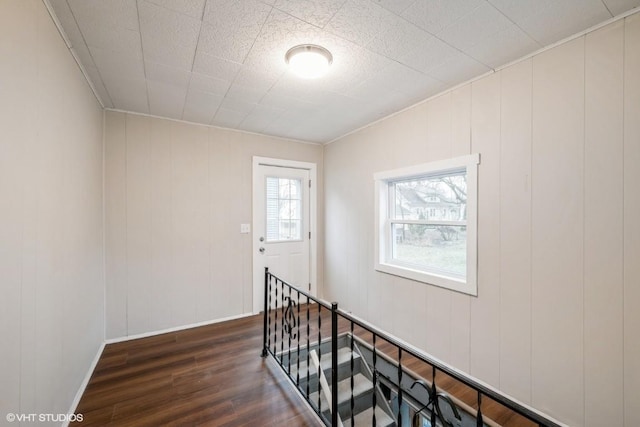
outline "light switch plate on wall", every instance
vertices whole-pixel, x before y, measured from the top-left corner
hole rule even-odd
[[[241,231],[240,229],[241,234],[246,234],[250,233],[251,229],[251,228],[250,224],[241,224]]]

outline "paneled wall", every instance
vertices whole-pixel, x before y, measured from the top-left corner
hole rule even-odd
[[[322,202],[322,147],[240,132],[116,112],[107,112],[105,125],[106,211],[106,306],[107,338],[118,338],[240,315],[252,312],[252,234],[240,234],[240,223],[252,223],[252,156],[260,156],[305,161],[318,164],[319,181],[318,196]],[[321,226],[318,239],[322,243]],[[318,219],[322,225],[322,210]]]
[[[41,0],[14,1],[0,1],[0,338],[0,424],[4,425],[7,413],[66,414],[104,339],[104,302],[102,180],[102,111]]]
[[[572,426],[640,426],[640,310],[640,226],[638,222],[640,207],[640,14],[635,14],[430,100],[330,144],[325,149],[325,295],[346,308],[445,361]],[[480,153],[479,182],[479,296],[471,297],[374,271],[373,173],[381,171],[470,153]]]

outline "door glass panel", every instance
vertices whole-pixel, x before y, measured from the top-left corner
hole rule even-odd
[[[275,177],[266,177],[266,206],[267,242],[276,242],[301,240],[302,236],[302,223],[301,225],[302,211],[301,189],[302,181],[299,179],[295,179]]]

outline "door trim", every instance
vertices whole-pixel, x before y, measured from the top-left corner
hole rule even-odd
[[[255,233],[256,224],[260,221],[259,213],[255,211],[254,207],[257,194],[256,190],[262,183],[258,181],[257,173],[258,166],[270,166],[308,170],[310,179],[312,184],[309,193],[310,219],[309,229],[311,234],[309,250],[310,258],[310,291],[311,295],[317,296],[318,261],[317,205],[318,186],[317,177],[317,164],[313,163],[298,161],[263,157],[253,156],[252,177],[252,287],[252,311],[256,314],[263,309],[263,300],[256,304],[256,300],[259,296],[256,286],[256,278],[253,277],[255,260],[260,246]],[[257,310],[256,311],[256,307],[261,307]]]

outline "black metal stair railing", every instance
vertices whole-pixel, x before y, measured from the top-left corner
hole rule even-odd
[[[265,269],[263,337],[262,357],[272,356],[298,390],[326,425],[338,426],[337,393],[332,393],[330,402],[324,401],[321,380],[325,370],[323,366],[330,362],[330,390],[338,390],[337,373],[333,371],[337,365],[337,341],[331,338],[329,347],[317,343],[323,343],[323,309],[331,315],[331,328],[330,337],[337,337],[337,304],[329,304],[285,282]],[[318,364],[314,366],[314,354]],[[330,352],[331,358],[327,359]],[[309,350],[314,347],[314,351]]]
[[[509,419],[520,418],[523,425],[560,427],[556,422],[437,360],[362,320],[338,308],[338,303],[328,303],[283,281],[265,269],[263,340],[262,357],[271,355],[326,426],[401,426],[422,425],[420,418],[431,425],[474,427],[497,425],[488,410],[497,406],[507,413]],[[452,382],[467,390],[466,402],[447,392]],[[491,403],[483,405],[483,398]]]

